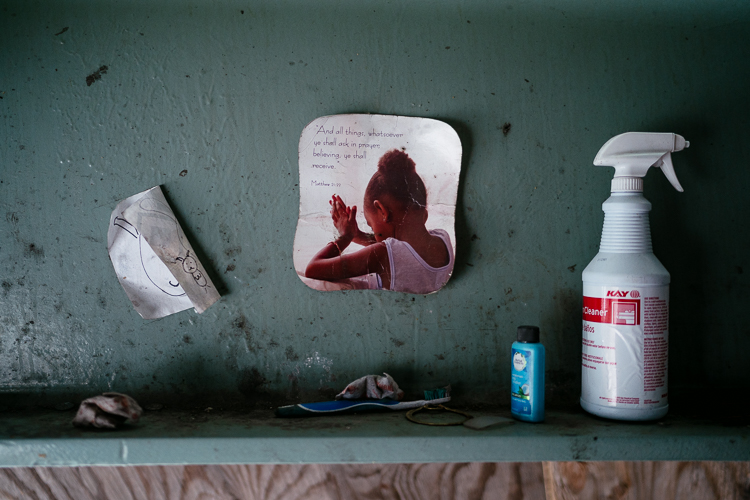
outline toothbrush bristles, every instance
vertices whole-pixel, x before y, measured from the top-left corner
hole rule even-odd
[[[446,391],[444,388],[442,389],[425,390],[424,393],[425,400],[429,400],[440,399],[446,397]]]

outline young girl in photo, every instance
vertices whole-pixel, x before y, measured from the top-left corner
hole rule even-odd
[[[340,236],[325,246],[312,258],[305,271],[305,277],[330,281],[367,275],[373,273],[377,275],[378,288],[418,294],[425,294],[437,291],[448,281],[454,267],[454,255],[448,233],[442,229],[428,230],[425,225],[428,218],[426,188],[417,172],[415,162],[403,151],[395,149],[383,154],[378,163],[378,169],[369,182],[365,192],[363,208],[366,222],[374,233],[368,234],[361,231],[356,221],[357,206],[348,207],[337,194],[330,200],[332,220]],[[352,242],[364,247],[358,251],[342,254]]]

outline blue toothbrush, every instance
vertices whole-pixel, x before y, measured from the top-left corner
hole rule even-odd
[[[450,393],[450,384],[444,388],[424,391],[425,399],[405,402],[389,399],[376,400],[372,399],[339,400],[323,402],[298,404],[278,407],[274,413],[279,417],[291,417],[314,416],[345,413],[352,413],[366,411],[403,410],[418,408],[428,405],[445,403],[451,400]]]

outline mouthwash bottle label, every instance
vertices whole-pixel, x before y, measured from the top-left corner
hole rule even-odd
[[[531,415],[531,409],[530,396],[532,388],[532,383],[529,371],[529,366],[532,360],[533,352],[527,350],[523,350],[512,348],[512,355],[511,399],[511,412],[518,414],[527,415]]]
[[[584,284],[582,352],[582,399],[589,403],[613,408],[654,409],[667,405],[668,304],[668,286],[610,287]]]

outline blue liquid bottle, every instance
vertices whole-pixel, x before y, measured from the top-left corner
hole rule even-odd
[[[512,344],[511,391],[511,412],[513,417],[519,420],[530,422],[542,422],[544,417],[545,367],[545,347],[539,343],[539,328],[535,326],[519,326],[517,330],[517,341]]]

